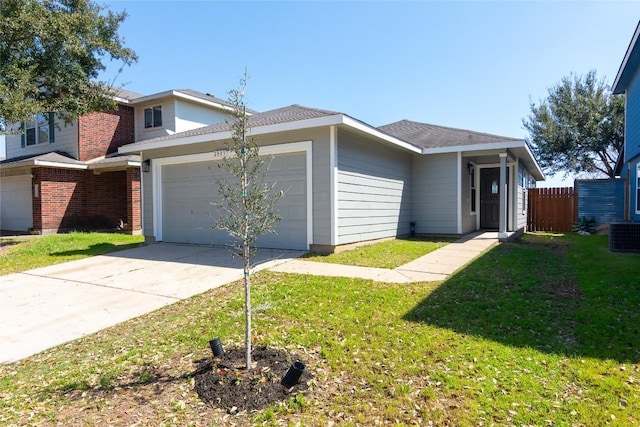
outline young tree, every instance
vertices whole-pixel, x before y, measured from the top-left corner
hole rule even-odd
[[[562,171],[614,177],[615,164],[624,141],[624,99],[619,96],[613,96],[608,85],[602,80],[597,80],[596,73],[593,69],[583,77],[572,74],[562,79],[560,83],[550,88],[548,97],[537,106],[532,102],[530,116],[523,120],[524,127],[529,131],[528,141],[541,165],[546,171],[553,173]]]
[[[233,181],[222,179],[218,180],[220,199],[216,204],[221,214],[213,228],[227,231],[232,238],[233,254],[241,255],[243,260],[245,303],[245,325],[246,369],[252,368],[251,355],[252,343],[250,275],[251,257],[255,251],[254,244],[263,233],[275,233],[275,225],[281,219],[276,210],[275,205],[284,192],[275,190],[275,184],[269,185],[264,179],[269,167],[259,155],[259,149],[254,138],[249,136],[250,130],[250,117],[246,111],[245,92],[248,77],[246,72],[240,81],[239,88],[229,91],[229,101],[233,107],[232,119],[229,123],[231,132],[231,142],[227,147],[227,154],[217,165],[232,176]]]
[[[104,57],[129,65],[137,60],[135,53],[124,46],[118,34],[119,25],[125,20],[126,12],[114,13],[90,0],[0,0],[0,122],[9,123],[21,121],[38,113],[55,112],[68,121],[87,112],[116,108],[116,104],[111,98],[109,84],[99,84],[95,81],[101,71],[107,69],[102,61]]]

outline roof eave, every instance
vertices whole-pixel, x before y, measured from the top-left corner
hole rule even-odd
[[[55,168],[70,169],[85,170],[89,167],[85,164],[74,164],[59,162],[38,160],[36,159],[33,163],[34,166],[47,167]]]
[[[640,54],[634,56],[633,54],[638,46],[638,40],[640,36],[640,20],[631,40],[612,86],[612,94],[623,94],[628,87],[630,77],[626,67],[630,66],[635,66],[637,69],[639,60]],[[635,64],[632,57],[636,57]]]
[[[135,168],[141,166],[141,161],[137,161],[127,160],[128,161],[114,162],[91,165],[88,166],[88,170],[91,170],[95,172],[100,172],[117,171],[132,167]]]
[[[267,125],[251,128],[251,135],[255,136],[273,133],[291,131],[328,126],[343,125],[360,131],[404,149],[416,153],[421,153],[420,148],[387,134],[372,127],[343,114],[337,114],[328,116],[271,125]],[[161,140],[156,142],[146,143],[142,142],[123,146],[118,149],[118,153],[138,153],[143,151],[195,144],[231,139],[231,131],[224,131],[209,134],[197,135],[176,139]]]
[[[494,150],[514,148],[518,148],[527,145],[524,140],[513,140],[509,141],[502,141],[479,144],[473,144],[450,146],[443,147],[423,148],[421,152],[423,154],[433,154],[452,153],[462,151],[473,151]]]
[[[205,105],[214,107],[222,110],[229,111],[233,111],[233,107],[216,102],[207,100],[197,97],[175,90],[170,90],[162,92],[134,99],[135,100],[129,101],[132,105],[145,103],[165,98],[172,97],[178,98]],[[248,116],[252,113],[247,112]]]
[[[537,181],[544,181],[546,178],[540,166],[536,160],[529,146],[525,140],[511,140],[480,144],[473,144],[454,146],[444,147],[426,148],[422,149],[422,154],[441,154],[462,152],[471,151],[507,150],[510,149],[525,149],[526,155],[533,165],[533,170],[528,171],[535,177]]]
[[[423,151],[418,147],[403,140],[388,134],[376,128],[371,126],[343,114],[343,124],[348,127],[358,130],[376,138],[380,139],[393,145],[411,152],[419,154]]]

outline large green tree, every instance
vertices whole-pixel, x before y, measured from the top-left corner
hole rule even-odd
[[[571,74],[549,89],[547,98],[541,101],[538,105],[531,103],[529,116],[522,121],[530,136],[528,140],[536,157],[545,171],[552,173],[560,172],[614,177],[615,164],[624,142],[624,99],[620,96],[612,95],[606,82],[597,78],[596,71],[592,70],[584,76]]]
[[[116,103],[109,97],[111,82],[97,82],[100,72],[106,69],[105,59],[129,65],[137,60],[134,51],[126,47],[118,33],[119,26],[127,16],[125,12],[115,13],[89,0],[0,0],[0,131],[2,122],[8,123],[20,121],[37,113],[56,112],[67,121],[88,112],[114,108]]]

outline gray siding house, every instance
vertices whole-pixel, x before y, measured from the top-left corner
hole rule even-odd
[[[418,234],[462,235],[480,229],[497,230],[500,238],[506,240],[523,232],[526,224],[527,188],[545,177],[524,140],[425,124],[406,120],[376,128],[342,113],[293,105],[251,115],[251,135],[256,138],[261,154],[273,158],[267,177],[286,192],[277,205],[282,218],[277,227],[277,235],[266,235],[258,244],[263,247],[329,252],[360,243],[410,234],[412,222]],[[223,177],[221,169],[214,166],[224,154],[231,135],[227,123],[217,123],[212,125],[149,139],[121,147],[120,153],[139,154],[147,166],[142,174],[143,232],[148,242],[160,241],[205,244],[228,244],[227,234],[211,229],[216,213],[213,203],[218,197],[216,180]]]

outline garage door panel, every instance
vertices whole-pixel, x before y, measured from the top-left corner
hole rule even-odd
[[[219,214],[216,203],[220,198],[218,181],[224,179],[233,184],[235,178],[222,169],[214,161],[162,166],[162,192],[163,234],[162,241],[201,244],[230,244],[231,238],[226,231],[212,229]],[[276,226],[277,234],[264,234],[256,244],[263,247],[295,249],[307,249],[306,192],[306,160],[305,153],[293,153],[273,157],[265,181],[271,185],[276,183],[275,189],[284,191],[284,196],[276,203],[275,207],[282,219]]]
[[[27,231],[33,227],[33,213],[31,187],[31,175],[0,177],[0,228],[13,231]]]

